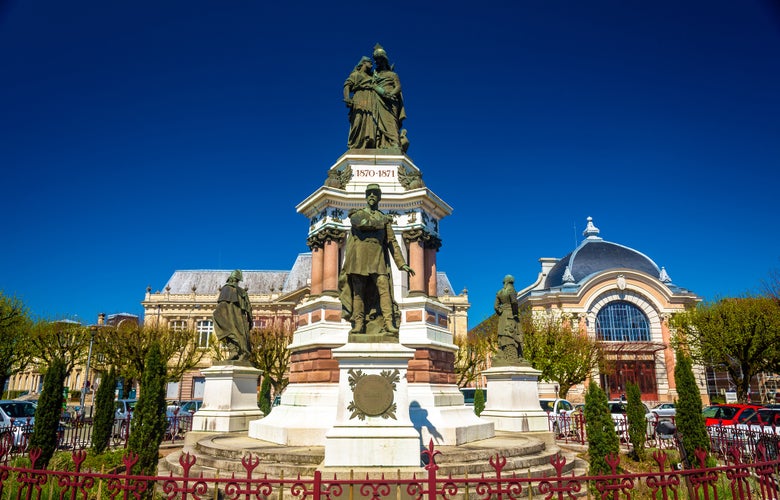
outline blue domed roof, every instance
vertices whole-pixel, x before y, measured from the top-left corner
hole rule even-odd
[[[635,250],[618,244],[606,241],[599,237],[599,230],[592,224],[592,218],[588,217],[588,224],[583,234],[586,236],[585,240],[573,251],[556,263],[549,272],[544,285],[546,289],[568,285],[574,285],[590,275],[612,269],[623,268],[639,271],[658,278],[666,282],[670,281],[665,271],[657,266],[650,258]]]

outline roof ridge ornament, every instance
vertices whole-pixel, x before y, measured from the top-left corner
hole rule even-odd
[[[601,239],[599,236],[600,231],[593,223],[593,218],[589,216],[587,219],[587,224],[586,228],[583,232],[583,235],[588,239]]]
[[[569,266],[566,266],[562,279],[563,283],[574,283],[575,279],[572,274]]]
[[[673,281],[672,280],[668,274],[665,269],[666,268],[662,266],[659,275],[659,280],[663,283],[670,283]]]

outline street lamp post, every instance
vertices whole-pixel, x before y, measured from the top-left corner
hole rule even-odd
[[[97,326],[91,326],[90,329],[90,334],[91,334],[87,360],[83,388],[81,392],[80,403],[82,414],[85,414],[85,410],[84,408],[85,402],[86,392],[88,388],[90,367],[93,344],[95,335],[97,330]]]

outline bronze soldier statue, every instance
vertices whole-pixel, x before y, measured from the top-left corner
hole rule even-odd
[[[381,190],[378,184],[369,184],[366,189],[367,207],[350,211],[349,215],[352,228],[351,234],[346,243],[345,259],[339,280],[340,298],[343,310],[342,316],[353,324],[350,334],[367,333],[368,322],[381,322],[377,332],[368,332],[397,336],[399,331],[395,322],[397,311],[397,305],[393,299],[390,260],[391,256],[399,269],[414,276],[415,272],[406,264],[392,229],[392,218],[379,210],[378,205],[381,198]]]

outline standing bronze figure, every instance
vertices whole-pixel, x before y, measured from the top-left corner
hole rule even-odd
[[[397,305],[393,299],[390,258],[392,258],[399,269],[414,276],[415,272],[406,264],[392,229],[392,218],[379,210],[378,205],[381,198],[381,190],[378,184],[369,184],[366,189],[366,207],[350,211],[351,235],[346,242],[345,259],[339,280],[340,296],[343,311],[342,316],[353,324],[351,334],[371,333],[396,336],[399,332],[396,323],[396,316],[399,316]]]
[[[403,122],[406,117],[400,80],[390,64],[385,50],[378,43],[373,51],[374,66],[368,57],[363,56],[345,82],[343,91],[344,101],[349,109],[350,128],[348,142],[348,149],[377,149],[390,150],[394,153],[405,153],[409,144],[405,130],[402,131]]]
[[[376,147],[376,120],[374,115],[375,101],[372,62],[370,58],[363,56],[344,84],[344,101],[350,109],[349,113],[350,127],[348,142],[348,149],[372,149]]]
[[[523,341],[519,318],[517,295],[514,285],[514,277],[508,274],[503,281],[503,288],[497,292],[493,308],[498,316],[498,350],[492,361],[492,366],[514,366],[523,363]]]
[[[218,303],[213,316],[216,337],[228,347],[230,361],[249,361],[251,352],[250,339],[250,331],[253,325],[251,305],[246,291],[237,284],[244,279],[241,270],[234,270],[220,291]]]
[[[376,69],[373,77],[377,96],[377,109],[376,113],[377,125],[377,149],[401,149],[401,128],[406,115],[402,96],[400,79],[389,63],[387,52],[377,43],[373,53]]]

